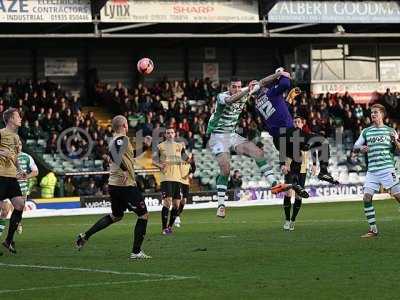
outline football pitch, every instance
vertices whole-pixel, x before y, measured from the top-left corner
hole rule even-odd
[[[361,202],[316,204],[303,204],[294,232],[282,232],[283,214],[281,206],[267,206],[232,208],[227,211],[227,217],[223,220],[215,218],[215,210],[186,210],[182,216],[182,227],[176,229],[172,236],[161,236],[159,213],[151,213],[149,225],[143,249],[153,259],[144,261],[129,261],[133,226],[136,218],[128,213],[122,221],[93,236],[80,253],[73,248],[73,241],[77,233],[84,231],[97,220],[100,216],[59,217],[30,219],[24,220],[24,231],[16,240],[18,255],[3,254],[0,258],[0,299],[220,299],[397,299],[400,289],[397,280],[399,270],[400,248],[400,213],[397,204],[392,200],[374,202],[380,234],[378,238],[365,240],[358,237],[368,230]]]

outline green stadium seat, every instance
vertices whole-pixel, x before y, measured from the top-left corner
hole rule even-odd
[[[37,145],[43,148],[45,148],[47,144],[46,140],[42,139],[38,139],[40,140],[37,140]]]
[[[35,140],[31,139],[27,139],[26,141],[26,145],[31,146],[35,144]]]

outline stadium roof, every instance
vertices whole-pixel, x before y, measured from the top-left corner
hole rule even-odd
[[[99,21],[98,14],[100,7],[107,1],[92,1],[92,13],[94,17],[93,21],[88,23],[37,23],[33,24],[25,23],[1,23],[0,30],[0,38],[63,38],[67,37],[84,38],[308,38],[380,38],[400,38],[400,24],[342,24],[333,22],[329,24],[301,23],[272,23],[268,21],[268,13],[278,0],[272,1],[260,1],[260,21],[253,23],[183,23],[163,23],[107,23]],[[343,30],[337,30],[337,25],[341,25]]]

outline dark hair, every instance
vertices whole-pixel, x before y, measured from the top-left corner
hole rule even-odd
[[[15,112],[18,112],[18,109],[11,107],[9,108],[3,112],[3,119],[6,125],[8,123],[12,116]]]
[[[235,82],[242,81],[240,79],[236,77],[232,77],[230,80],[230,82]]]
[[[300,119],[304,121],[305,120],[306,120],[305,116],[300,114],[298,114],[294,116],[294,119]]]

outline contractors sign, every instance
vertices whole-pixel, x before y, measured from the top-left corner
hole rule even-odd
[[[203,1],[197,0],[175,1],[147,1],[109,0],[101,11],[101,22],[146,22],[169,23],[257,23],[259,20],[258,1],[254,0],[237,0]]]
[[[90,0],[0,0],[0,23],[79,23],[83,23],[92,22]]]

